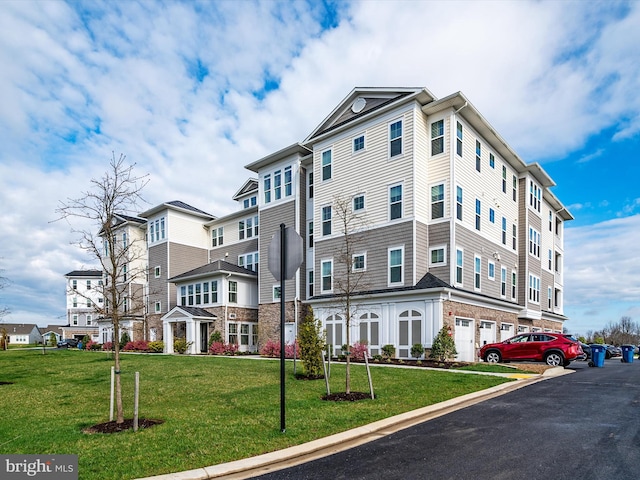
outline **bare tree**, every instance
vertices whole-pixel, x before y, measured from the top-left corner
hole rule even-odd
[[[368,227],[367,219],[353,210],[353,196],[336,195],[333,200],[333,210],[341,237],[341,244],[336,256],[336,271],[334,275],[334,291],[340,307],[340,312],[345,319],[347,349],[351,347],[351,328],[357,316],[357,305],[354,301],[354,296],[361,294],[368,289],[365,279],[364,267],[357,264],[361,259],[357,257],[359,245],[362,243],[364,234]],[[347,394],[351,393],[350,353],[346,352],[345,390]]]
[[[0,290],[4,290],[3,289],[8,287],[10,283],[8,279],[5,277],[0,275]],[[0,319],[1,319],[9,313],[10,313],[8,307],[4,306],[0,306]]]
[[[117,159],[113,153],[107,171],[101,179],[91,179],[89,190],[83,192],[79,198],[62,201],[56,211],[60,215],[59,219],[74,219],[91,224],[85,229],[73,230],[80,238],[74,243],[99,261],[106,280],[100,288],[105,301],[103,306],[93,304],[99,317],[110,319],[113,327],[114,365],[116,376],[116,397],[117,423],[124,423],[124,416],[122,402],[121,368],[119,343],[121,321],[125,318],[141,313],[144,306],[140,291],[131,287],[138,278],[146,273],[137,266],[146,252],[142,240],[130,239],[122,229],[122,215],[134,216],[139,204],[144,201],[141,196],[141,191],[148,182],[148,175],[136,176],[133,172],[134,165],[125,164],[126,156],[121,154]]]

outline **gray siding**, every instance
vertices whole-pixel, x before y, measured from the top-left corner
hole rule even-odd
[[[168,274],[170,278],[208,263],[208,251],[205,249],[178,244],[169,242],[169,262]],[[169,284],[165,287],[168,291],[168,308],[165,307],[166,300],[163,300],[163,313],[167,312],[176,306],[176,288],[174,284]]]
[[[233,264],[238,264],[238,256],[258,251],[258,238],[251,238],[251,239],[229,245],[223,245],[210,250],[209,255],[210,263],[219,260],[223,260]],[[260,259],[260,263],[262,264],[262,259]]]
[[[424,243],[420,240],[418,244],[418,252],[424,251],[426,257],[426,261],[429,262],[429,249],[434,246],[445,245],[447,249],[447,260],[452,259],[455,261],[455,250],[451,256],[450,229],[450,222],[442,222],[435,224],[429,225],[428,230],[428,241],[425,248],[423,248]],[[429,267],[428,271],[442,280],[450,284],[454,283],[450,277],[451,266],[448,262],[446,266]],[[418,268],[418,270],[418,277],[424,276]],[[418,233],[422,229],[418,225]],[[421,239],[420,234],[416,238]],[[416,255],[419,257],[420,253]]]

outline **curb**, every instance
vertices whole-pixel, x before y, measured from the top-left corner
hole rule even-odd
[[[240,480],[282,469],[336,453],[374,440],[414,425],[446,414],[553,377],[574,372],[560,367],[555,367],[546,371],[541,375],[513,376],[515,381],[502,384],[482,391],[476,392],[384,419],[340,433],[295,446],[257,456],[221,464],[185,471],[142,478],[137,480],[206,480],[212,479],[225,480]]]

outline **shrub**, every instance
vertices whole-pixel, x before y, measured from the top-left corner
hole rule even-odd
[[[313,310],[309,307],[300,325],[298,335],[300,351],[300,357],[307,377],[316,378],[323,376],[322,353],[324,346],[324,341],[321,321],[313,317]]]
[[[227,355],[232,356],[237,354],[239,348],[237,344],[231,343],[227,343],[216,341],[211,344],[209,348],[209,353],[215,355]]]
[[[448,327],[444,326],[435,337],[433,343],[429,357],[436,359],[442,362],[457,355],[457,351],[455,346],[455,342],[452,336],[448,332]]]
[[[210,347],[214,342],[218,342],[222,343],[223,341],[223,339],[221,334],[219,331],[215,331],[211,333],[208,344]]]
[[[412,346],[411,351],[411,355],[417,359],[421,357],[424,353],[424,348],[422,344],[417,343]]]
[[[102,346],[102,350],[107,351],[113,350],[114,348],[114,346],[112,342],[105,342]]]
[[[123,350],[126,351],[131,351],[146,352],[149,350],[148,346],[148,342],[144,340],[137,340],[139,341],[128,342],[125,346]]]
[[[174,340],[174,351],[180,354],[184,354],[193,343],[194,342],[187,342],[186,339],[182,338],[178,338]]]
[[[395,348],[392,344],[388,344],[384,345],[381,349],[382,353],[384,359],[389,359],[395,356]]]
[[[121,335],[119,343],[119,346],[120,350],[124,350],[124,348],[128,342],[132,341],[131,340],[127,331],[125,330],[124,330]]]
[[[98,350],[100,349],[100,345],[92,340],[89,340],[87,343],[83,344],[83,348],[88,351],[91,350]]]
[[[280,357],[280,342],[276,342],[269,340],[261,350],[260,353],[263,356],[276,358]],[[293,344],[285,344],[285,358],[291,359],[294,358],[294,350],[297,354],[299,351],[297,341]]]
[[[356,342],[350,349],[351,358],[355,360],[364,360],[366,354],[368,356],[368,346],[366,343],[362,343]]]
[[[148,348],[149,352],[154,353],[162,353],[164,350],[164,342],[160,341],[153,341],[148,343]]]

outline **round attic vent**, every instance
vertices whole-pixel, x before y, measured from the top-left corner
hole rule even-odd
[[[366,100],[364,98],[360,97],[353,102],[351,109],[354,113],[360,113],[364,108],[366,104]]]

